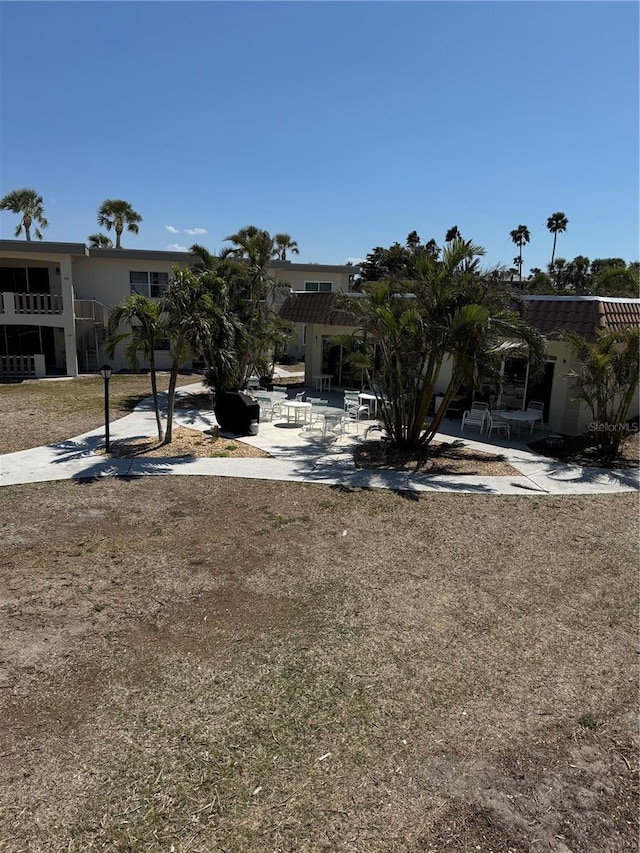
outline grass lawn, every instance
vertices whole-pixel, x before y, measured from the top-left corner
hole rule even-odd
[[[58,380],[36,380],[13,384],[0,384],[0,454],[23,450],[71,438],[104,424],[104,382],[100,376],[96,377]],[[114,374],[110,381],[110,420],[115,420],[131,412],[142,399],[152,394],[149,374]],[[201,375],[178,375],[178,386],[202,381]],[[159,372],[158,377],[159,392],[168,390],[169,372]]]
[[[354,491],[315,485],[192,477],[46,483],[0,489],[2,536],[0,547],[0,851],[43,851],[229,851],[359,851],[613,853],[637,849],[637,501],[634,495],[523,498],[428,494],[413,502],[387,491]]]

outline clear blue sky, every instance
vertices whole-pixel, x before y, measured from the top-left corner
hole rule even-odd
[[[96,209],[105,198],[126,198],[143,217],[138,236],[124,234],[123,245],[132,248],[164,248],[200,242],[217,252],[227,235],[248,224],[291,234],[300,244],[299,261],[333,263],[363,257],[375,246],[403,242],[410,231],[441,241],[452,224],[487,249],[487,262],[510,264],[517,251],[508,233],[520,224],[528,225],[533,239],[524,252],[524,269],[547,265],[552,239],[545,226],[547,217],[559,209],[569,217],[569,230],[558,238],[557,255],[639,259],[638,3],[632,2],[261,2],[13,3],[1,2],[0,194],[27,185],[44,195],[48,240],[81,241],[97,230]],[[17,217],[1,213],[0,237],[11,238]]]

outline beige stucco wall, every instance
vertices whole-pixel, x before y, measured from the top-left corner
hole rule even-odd
[[[83,258],[74,258],[74,283],[77,299],[94,299],[108,306],[112,306],[131,294],[129,276],[131,271],[162,272],[171,275],[174,263],[170,261],[156,260],[146,260],[131,258],[105,258],[87,257]]]
[[[323,340],[338,335],[348,335],[353,333],[353,327],[319,324],[308,324],[306,331],[305,364],[305,384],[315,386],[314,376],[323,373]]]
[[[316,270],[312,267],[309,271],[289,270],[273,270],[273,274],[280,280],[288,283],[293,291],[305,291],[305,282],[331,282],[333,292],[346,292],[350,291],[349,273],[345,274],[337,272],[324,272],[321,270]],[[357,273],[357,268],[353,268],[353,274]]]

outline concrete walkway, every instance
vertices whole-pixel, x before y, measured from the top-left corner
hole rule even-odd
[[[364,434],[364,423],[358,436],[353,431],[337,439],[326,440],[319,431],[302,432],[301,427],[278,422],[262,422],[257,436],[236,439],[268,452],[271,458],[161,458],[107,459],[94,454],[104,443],[104,427],[55,444],[0,456],[0,486],[69,479],[84,479],[108,476],[137,477],[152,475],[218,476],[316,483],[357,488],[387,488],[403,492],[455,492],[491,495],[504,494],[539,496],[543,495],[615,493],[639,491],[640,477],[638,470],[612,471],[564,464],[533,453],[522,444],[510,445],[498,440],[488,443],[464,438],[464,443],[471,448],[498,454],[520,473],[512,476],[435,476],[419,473],[356,469],[351,448]],[[110,440],[146,438],[157,434],[152,400],[142,401],[133,413],[110,424]],[[216,423],[213,412],[179,410],[175,411],[175,424],[204,432]],[[459,423],[450,421],[437,439],[448,441],[456,437]],[[198,383],[178,389],[178,396],[203,391]]]

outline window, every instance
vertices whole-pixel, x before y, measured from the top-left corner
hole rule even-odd
[[[49,280],[49,269],[46,267],[30,267],[28,268],[0,267],[0,291],[4,291],[18,293],[50,293]]]
[[[164,272],[130,271],[130,289],[131,293],[137,293],[147,297],[158,298],[162,296],[168,285],[169,281],[169,274]]]
[[[332,282],[305,282],[305,292],[332,292]]]

